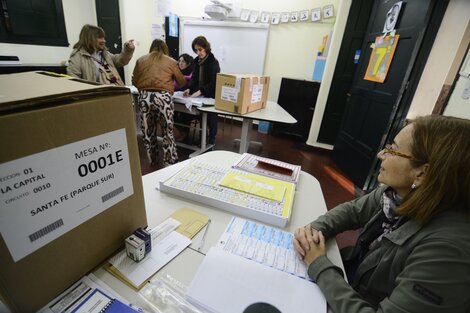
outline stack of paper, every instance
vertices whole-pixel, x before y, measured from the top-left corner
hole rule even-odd
[[[199,202],[224,210],[228,211],[280,227],[285,227],[291,215],[295,192],[295,184],[278,180],[275,182],[266,182],[264,177],[259,180],[253,180],[254,183],[249,185],[255,187],[249,192],[241,191],[234,188],[226,187],[220,184],[228,172],[236,172],[240,173],[238,177],[248,174],[225,166],[220,166],[194,161],[186,165],[174,175],[164,181],[160,181],[159,189],[190,200]],[[284,187],[275,187],[279,185]]]
[[[234,168],[261,175],[294,183],[298,183],[299,178],[301,170],[301,166],[292,164],[285,162],[268,158],[262,157],[247,153],[244,153],[240,159],[233,165],[233,169]]]
[[[219,184],[226,187],[251,194],[257,196],[280,202],[283,200],[287,189],[291,189],[291,183],[259,175],[237,171],[229,171],[224,177]]]
[[[152,246],[152,250],[144,259],[139,262],[136,262],[127,256],[125,250],[123,250],[109,260],[110,265],[106,269],[128,284],[135,289],[141,289],[151,276],[152,276],[160,269],[180,253],[191,243],[190,239],[174,231],[156,244]]]
[[[114,299],[115,299],[120,303],[115,306],[121,306],[130,312],[135,312],[130,306],[129,302],[128,302],[102,281],[92,274],[83,277],[69,288],[59,295],[37,312],[40,313],[60,313],[83,312],[84,310],[88,313],[99,312]]]
[[[78,305],[78,307],[73,310],[72,313],[135,313],[139,312],[128,305],[115,298],[112,298],[100,290],[96,288],[91,294]]]
[[[191,110],[192,106],[198,107],[207,106],[214,106],[215,104],[215,99],[213,98],[197,97],[187,97],[183,96],[183,92],[176,92],[173,94],[173,98],[174,102],[183,104],[189,109],[187,110]]]
[[[191,239],[208,223],[209,218],[205,215],[188,208],[181,208],[172,214],[167,220],[151,230],[150,231],[152,242],[152,250],[144,259],[139,262],[134,261],[128,257],[125,250],[123,250],[110,259],[106,269],[108,271],[135,289],[140,290],[148,280],[152,276],[187,247],[191,243]]]
[[[221,250],[216,248],[211,248],[205,258],[189,287],[187,293],[187,299],[210,312],[219,313],[241,313],[250,305],[258,302],[270,303],[283,313],[295,313],[312,311],[317,312],[326,312],[326,301],[317,285],[312,282],[273,268]]]
[[[214,106],[215,104],[215,99],[211,98],[200,97],[196,98],[193,98],[191,101],[192,105],[197,107],[208,106]]]
[[[307,268],[305,263],[297,257],[295,249],[293,245],[294,235],[291,233],[280,229],[233,216],[226,229],[219,239],[217,243],[216,247],[233,254],[237,255],[290,274],[304,278],[308,278]]]

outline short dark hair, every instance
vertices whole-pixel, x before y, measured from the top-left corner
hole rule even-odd
[[[185,64],[191,65],[194,61],[193,57],[186,53],[181,54],[178,58],[179,61],[180,58],[184,58],[182,59],[187,63]]]
[[[192,45],[191,45],[194,52],[196,53],[196,52],[195,46],[197,45],[203,48],[206,52],[206,53],[210,53],[211,51],[211,46],[210,44],[204,36],[198,36],[192,41]]]

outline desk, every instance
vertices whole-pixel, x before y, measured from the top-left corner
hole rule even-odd
[[[195,151],[189,155],[190,158],[194,157],[205,152],[213,147],[213,145],[207,145],[205,136],[201,136],[201,142],[200,146],[194,145],[186,144],[182,142],[176,142],[176,146]],[[136,121],[136,130],[137,134],[141,134],[141,115],[140,108],[138,104],[138,99],[139,93],[137,89],[133,86],[129,86],[133,97],[133,104],[135,113]],[[193,106],[190,111],[186,106],[184,102],[178,101],[178,98],[174,97],[173,99],[174,107],[174,112],[180,112],[192,115],[200,115],[200,112]],[[206,134],[207,129],[205,121],[202,126],[202,133]],[[162,140],[160,136],[158,140]]]
[[[206,142],[206,136],[202,134],[207,134],[207,117],[203,117],[203,121],[201,122],[201,137],[200,135],[201,141],[200,146],[186,144],[181,142],[176,142],[176,145],[188,149],[196,151],[192,153],[188,157],[192,158],[205,152],[210,149],[214,146],[213,144],[207,145]],[[184,103],[180,102],[174,97],[174,109],[176,112],[180,112],[192,115],[200,115],[199,111],[193,106],[190,110],[186,107]]]
[[[155,227],[166,219],[170,214],[183,207],[188,207],[208,215],[211,219],[211,224],[208,229],[203,247],[200,252],[197,251],[203,235],[204,229],[194,238],[190,248],[185,250],[170,262],[160,271],[155,275],[162,275],[166,273],[188,287],[191,281],[209,248],[215,245],[218,239],[225,229],[230,219],[233,214],[215,208],[209,207],[158,191],[156,187],[160,181],[172,175],[191,161],[186,160],[142,177],[148,223],[148,227]],[[304,225],[326,212],[326,206],[318,179],[307,173],[302,171],[296,191],[291,219],[285,229],[292,232],[296,228]],[[130,302],[152,312],[147,303],[139,297],[138,293],[115,277],[100,266],[94,270],[93,274]],[[210,163],[221,166],[231,166],[241,156],[237,153],[222,151],[214,151],[195,157],[198,161]],[[336,242],[330,239],[327,244],[327,255],[334,264],[344,269]],[[0,301],[0,312],[8,311]]]
[[[202,205],[196,202],[192,202],[173,195],[161,192],[156,189],[160,180],[164,180],[176,172],[190,162],[190,159],[143,176],[143,184],[148,223],[148,227],[154,227],[162,222],[175,211],[183,207],[189,207],[209,216],[211,220],[201,251],[197,251],[201,242],[204,230],[194,237],[189,249],[185,250],[162,269],[157,275],[166,273],[187,286],[191,281],[209,248],[214,246],[226,227],[233,214],[215,208]],[[305,225],[327,211],[319,181],[311,175],[302,171],[296,190],[291,219],[285,229],[291,232],[296,228]],[[106,283],[130,302],[146,308],[146,303],[140,298],[136,292],[106,271],[101,267],[94,271],[95,275]],[[229,167],[241,156],[237,153],[224,151],[212,151],[196,157],[198,161]],[[339,267],[343,267],[337,244],[333,239],[327,243],[327,254],[331,261]]]
[[[206,125],[207,113],[214,113],[231,116],[243,118],[240,142],[239,153],[243,153],[247,152],[250,142],[253,120],[260,120],[264,121],[285,123],[289,124],[293,124],[298,121],[293,117],[277,103],[272,101],[268,101],[266,108],[242,115],[237,113],[219,110],[215,109],[215,107],[200,107],[197,109],[203,113],[202,120],[203,132]]]

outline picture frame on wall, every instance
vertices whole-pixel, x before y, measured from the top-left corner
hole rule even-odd
[[[325,19],[332,18],[334,15],[334,8],[332,4],[330,4],[323,7],[323,18]]]
[[[281,23],[288,23],[290,18],[290,12],[285,12],[281,13]]]
[[[250,13],[250,16],[249,21],[252,23],[256,23],[258,21],[259,11],[253,11],[253,9]]]
[[[279,24],[280,20],[280,13],[272,13],[271,16],[271,24]]]
[[[260,22],[263,23],[269,23],[270,21],[270,13],[265,11],[263,11],[262,13],[261,11]]]
[[[300,21],[307,21],[309,18],[309,10],[303,10],[299,12],[299,17]]]
[[[250,10],[246,9],[242,9],[241,12],[240,16],[240,20],[245,21],[249,21],[250,15]]]
[[[290,22],[298,22],[298,18],[299,12],[297,11],[293,11],[295,12],[291,12],[290,17]]]
[[[311,10],[311,20],[312,22],[316,22],[321,20],[321,8],[315,8]]]

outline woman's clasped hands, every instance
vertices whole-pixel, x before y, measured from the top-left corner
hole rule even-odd
[[[293,244],[299,258],[303,260],[308,266],[320,256],[326,255],[325,239],[321,231],[311,228],[309,224],[307,226],[295,229],[294,236]]]

